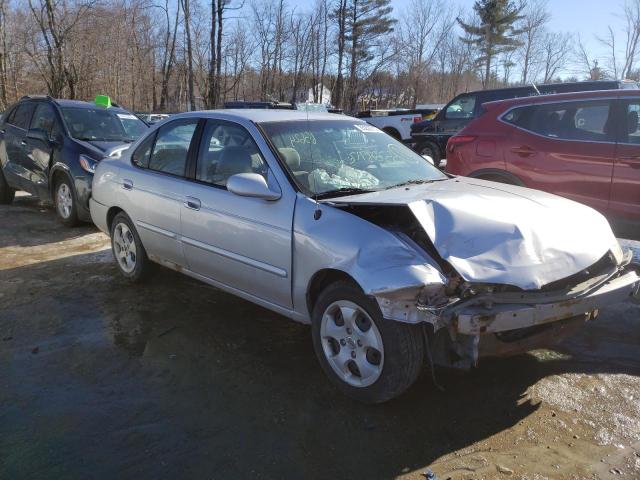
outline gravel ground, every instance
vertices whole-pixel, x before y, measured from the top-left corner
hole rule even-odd
[[[365,407],[340,396],[323,376],[312,352],[309,328],[173,272],[159,269],[149,284],[133,287],[124,282],[116,271],[106,237],[89,226],[68,230],[57,224],[52,211],[23,196],[10,207],[0,207],[0,389],[0,479],[78,478],[337,479],[422,479],[428,467],[441,479],[581,479],[640,478],[640,306],[621,304],[602,310],[600,317],[553,350],[541,350],[507,360],[488,361],[467,375],[438,369],[437,378],[444,391],[435,388],[427,374],[405,396],[381,406]]]

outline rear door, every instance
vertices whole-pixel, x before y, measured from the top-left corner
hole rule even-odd
[[[179,237],[180,233],[180,216],[183,203],[187,160],[190,153],[198,122],[197,117],[172,121],[164,125],[139,145],[132,155],[132,165],[121,169],[121,189],[124,209],[133,220],[149,256],[156,260],[167,262],[174,268],[186,265]]]
[[[625,220],[633,222],[640,222],[640,125],[639,121],[640,111],[640,99],[626,99],[621,101],[621,116],[619,128],[620,134],[613,176],[610,204],[610,210],[613,215],[621,220]]]
[[[563,196],[585,204],[607,213],[616,147],[615,140],[615,118],[613,106],[614,99],[571,101],[518,107],[502,115],[502,120],[517,127],[505,140],[503,150],[508,171],[524,181],[527,186]]]

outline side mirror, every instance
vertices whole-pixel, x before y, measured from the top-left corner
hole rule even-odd
[[[27,138],[40,141],[47,144],[51,142],[49,135],[45,130],[39,128],[29,129],[26,135]]]
[[[434,161],[432,157],[428,155],[422,155],[422,159],[423,157],[426,161],[435,166],[435,165]]]
[[[226,185],[228,190],[236,195],[250,197],[259,198],[272,201],[281,198],[281,192],[270,189],[266,181],[262,175],[254,173],[241,173],[230,176]]]

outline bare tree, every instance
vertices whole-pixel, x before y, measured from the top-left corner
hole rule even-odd
[[[69,98],[75,98],[77,78],[73,73],[72,65],[67,61],[66,52],[68,41],[79,21],[94,4],[94,0],[84,0],[70,4],[63,0],[28,0],[29,8],[40,31],[45,50],[46,66],[39,65],[49,92],[52,96],[59,97],[64,96],[65,89]],[[39,51],[28,51],[35,63],[40,61]]]
[[[191,9],[190,0],[180,0],[182,5],[184,22],[184,27],[186,38],[187,70],[187,81],[188,103],[188,110],[196,110],[195,89],[194,83],[193,60],[193,50],[191,34]]]
[[[169,92],[169,83],[172,74],[175,58],[175,54],[177,33],[180,11],[180,1],[176,7],[175,17],[172,29],[169,11],[169,0],[165,0],[165,5],[163,9],[166,20],[166,27],[163,48],[163,59],[161,67],[161,78],[160,111],[165,111],[168,102]]]
[[[345,54],[347,37],[347,0],[338,0],[333,13],[333,17],[337,25],[337,73],[333,95],[333,103],[339,107],[343,107],[344,85],[344,79],[343,66]]]
[[[521,67],[521,83],[526,84],[531,81],[535,81],[535,74],[531,71],[535,68],[542,62],[543,46],[543,40],[545,33],[545,28],[551,17],[547,9],[548,0],[530,0],[523,12],[523,18],[520,25],[522,46],[518,49]]]
[[[424,87],[428,81],[427,77],[435,58],[456,22],[456,15],[446,7],[443,0],[412,0],[402,16],[402,25],[400,29],[401,55],[406,61],[406,66],[412,84],[413,96],[411,103],[414,108],[422,96]]]
[[[560,71],[565,70],[572,50],[573,39],[571,35],[566,33],[552,32],[547,32],[542,41],[542,46],[543,54],[542,58],[543,62],[543,82],[548,83],[558,76]]]

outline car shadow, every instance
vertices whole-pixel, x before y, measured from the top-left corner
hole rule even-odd
[[[440,457],[513,427],[540,408],[525,396],[528,389],[543,377],[569,372],[639,374],[640,334],[630,333],[634,318],[617,307],[556,349],[565,355],[545,362],[531,355],[485,362],[474,372],[461,375],[438,369],[436,378],[445,391],[437,390],[426,373],[410,391],[385,405],[361,405],[341,395],[325,378],[313,354],[309,328],[179,274],[158,267],[149,283],[131,286],[120,277],[108,252],[74,256],[0,272],[0,376],[4,382],[0,394],[0,450],[5,455],[0,478],[29,477],[45,471],[52,477],[243,478],[388,478],[426,467]]]
[[[88,234],[98,232],[97,228],[92,224],[84,223],[74,228],[63,227],[58,220],[52,206],[44,204],[37,198],[21,192],[10,205],[0,205],[0,215],[3,224],[0,233],[0,248],[11,247],[29,247],[58,242],[81,237]]]

